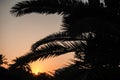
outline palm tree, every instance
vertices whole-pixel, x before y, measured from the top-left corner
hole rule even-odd
[[[3,64],[7,65],[7,61],[5,60],[7,60],[3,54],[0,54],[0,79],[2,80],[6,80],[11,79],[11,76],[9,74],[8,68],[7,70],[4,66],[1,65],[5,65]]]
[[[29,73],[33,73],[32,72],[30,65],[26,63],[27,64],[21,65],[21,62],[18,67],[17,65],[17,67],[12,64],[9,64],[9,66],[13,66],[8,69],[12,71],[19,70],[24,71]],[[13,63],[18,62],[19,58],[17,58],[13,60]]]
[[[16,16],[21,16],[25,14],[28,14],[33,12],[43,14],[54,14],[63,15],[63,23],[62,28],[63,32],[60,32],[52,34],[48,36],[43,39],[38,41],[34,44],[32,46],[31,52],[23,56],[19,57],[19,58],[14,65],[14,66],[18,66],[21,64],[23,65],[30,62],[34,61],[38,59],[44,59],[50,57],[58,56],[65,53],[70,52],[84,52],[86,55],[86,61],[90,63],[92,66],[96,67],[100,66],[101,67],[111,68],[114,67],[118,67],[118,66],[120,62],[120,55],[118,54],[120,46],[120,32],[119,23],[120,17],[119,4],[119,0],[113,0],[115,1],[109,0],[104,0],[104,2],[102,2],[106,5],[102,5],[102,3],[100,3],[100,0],[87,0],[90,2],[88,3],[84,3],[80,0],[51,0],[53,1],[47,0],[32,0],[28,1],[23,1],[18,3],[13,7],[12,8],[11,13],[15,15]]]
[[[36,77],[35,75],[35,80],[54,80],[53,76],[50,75],[46,73],[42,73],[38,74]]]
[[[20,65],[16,67],[16,66],[13,65],[12,64],[9,65],[10,67],[8,68],[10,72],[12,79],[14,79],[14,80],[34,80],[34,78],[32,74],[32,71],[31,68],[29,64]],[[13,62],[17,62],[18,58],[16,58],[15,60],[13,60]],[[12,67],[11,67],[12,66]]]
[[[0,68],[3,64],[7,64],[7,62],[5,56],[4,57],[1,53],[0,55]]]
[[[52,1],[44,0],[34,0],[36,1],[30,0],[32,1],[24,1],[20,2],[13,7],[12,8],[11,13],[17,15],[15,16],[20,16],[27,13],[31,13],[34,12],[43,14],[44,13],[48,14],[52,14],[56,13],[62,15],[70,15],[68,14],[72,13],[73,8],[76,8],[78,5],[82,7],[85,7],[85,3],[84,5],[80,0],[79,2],[74,0],[65,0],[67,1],[61,0],[56,0]],[[42,40],[43,41],[38,41],[37,43],[32,46],[32,52],[28,53],[26,56],[27,58],[29,57],[27,56],[29,56],[34,57],[34,60],[31,59],[30,57],[24,61],[21,62],[24,56],[21,57],[22,59],[16,60],[18,61],[16,62],[20,62],[22,63],[23,62],[27,63],[31,61],[33,61],[38,59],[39,58],[35,58],[36,54],[34,56],[34,53],[37,53],[41,51],[42,50],[37,50],[36,52],[36,48],[41,44],[42,45],[44,43],[49,42],[47,41],[51,42],[51,43],[47,44],[46,45],[41,47],[42,49],[43,54],[40,54],[39,57],[43,55],[43,57],[40,58],[45,58],[51,56],[55,56],[59,55],[63,53],[74,51],[77,46],[71,47],[71,51],[70,49],[66,49],[69,48],[71,46],[72,46],[73,43],[71,42],[67,45],[68,44],[61,41],[66,40],[73,40],[75,39],[71,37],[65,32],[60,32],[58,33],[52,34],[51,36],[45,37],[47,38]],[[53,44],[52,41],[56,40],[54,39],[58,39],[58,42],[60,39],[62,45],[61,45],[57,42],[55,41]],[[44,56],[44,52],[46,53],[47,50],[49,54],[45,56]],[[49,51],[52,49],[49,47],[52,47],[53,51]],[[77,41],[80,38],[76,38]],[[54,53],[59,53],[55,55]],[[52,55],[48,55],[50,54],[52,53]],[[48,40],[46,41],[44,40]],[[65,48],[66,46],[67,48]],[[18,65],[17,63],[16,65]],[[64,38],[61,38],[62,37]],[[75,43],[76,45],[76,42]],[[66,51],[63,51],[64,50]]]

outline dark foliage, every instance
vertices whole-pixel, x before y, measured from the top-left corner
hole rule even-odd
[[[53,1],[47,0],[38,0],[32,1],[34,0],[30,0],[28,1],[24,1],[17,3],[13,8],[12,6],[11,13],[16,15],[14,16],[19,16],[33,12],[43,14],[53,14],[57,13],[59,15],[63,15],[63,23],[62,28],[63,32],[61,32],[50,35],[43,39],[38,41],[34,44],[32,46],[31,52],[25,55],[18,58],[15,63],[10,67],[17,67],[20,65],[24,65],[27,63],[34,61],[38,59],[45,59],[52,56],[52,57],[61,55],[66,53],[69,52],[81,53],[81,52],[85,54],[85,57],[82,63],[80,62],[77,67],[73,65],[60,72],[60,75],[56,75],[56,80],[80,80],[78,79],[85,80],[118,80],[120,79],[119,75],[120,71],[120,66],[119,68],[120,62],[120,56],[119,52],[120,46],[120,9],[119,11],[120,5],[120,1],[118,0],[106,0],[102,3],[98,0],[88,0],[89,2],[88,3],[84,3],[80,0],[51,0]],[[89,63],[90,68],[85,69],[87,63],[88,65]],[[71,77],[65,77],[69,75]],[[80,66],[84,66],[84,68],[82,67]],[[81,57],[77,57],[80,58],[81,60]]]

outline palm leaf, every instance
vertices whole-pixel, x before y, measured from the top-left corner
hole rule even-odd
[[[69,52],[80,51],[84,51],[86,45],[84,42],[84,44],[80,41],[69,41],[61,42],[63,41],[59,42],[50,42],[41,46],[39,49],[33,52],[28,53],[25,55],[18,58],[17,59],[15,63],[11,65],[11,68],[17,67],[18,66],[27,64],[27,63],[35,61],[39,59],[42,60],[46,59],[46,58],[58,56]]]
[[[32,45],[31,50],[34,51],[39,47],[39,46],[49,42],[58,41],[69,41],[78,40],[83,41],[87,39],[88,38],[84,35],[80,35],[76,37],[72,38],[74,37],[69,36],[67,32],[57,32],[59,33],[54,33],[38,41]]]
[[[116,9],[114,8],[119,9],[120,3],[119,5],[120,1],[120,0],[104,0],[107,7],[112,8]]]
[[[49,14],[56,14],[54,13],[61,14],[67,14],[71,12],[73,8],[74,8],[78,5],[82,5],[85,4],[80,1],[74,0],[28,0],[30,1],[25,1],[19,2],[14,6],[13,6],[11,11],[10,12],[16,16],[20,16],[25,14],[32,13],[32,12],[44,14],[44,13]]]

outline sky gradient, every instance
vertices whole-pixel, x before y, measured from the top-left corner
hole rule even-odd
[[[17,57],[19,57],[25,54],[30,51],[31,45],[37,41],[52,33],[60,31],[60,25],[62,25],[62,21],[61,16],[55,15],[44,15],[32,13],[32,14],[25,15],[20,17],[16,17],[10,14],[10,9],[13,5],[22,0],[0,0],[0,34],[0,54],[1,54],[5,55],[9,62],[10,64],[11,62],[11,61]],[[31,64],[31,65],[33,72],[37,72],[39,71],[41,72],[48,71],[46,72],[51,71],[59,67],[61,67],[70,62],[69,59],[73,58],[73,54],[66,54],[68,55],[63,55],[59,57],[47,59],[46,60],[42,62],[43,61],[38,61]]]

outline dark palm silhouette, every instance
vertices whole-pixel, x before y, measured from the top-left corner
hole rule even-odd
[[[9,70],[14,70],[12,71],[16,70],[20,70],[19,69],[29,73],[33,72],[31,70],[31,68],[29,64],[20,65],[22,64],[20,63],[19,62],[19,66],[15,67],[17,66],[13,66],[13,64],[9,64],[10,68],[9,66]],[[17,58],[13,60],[13,63],[17,62],[19,59]],[[11,66],[12,66],[12,67],[11,68]]]
[[[0,68],[3,64],[7,64],[7,62],[5,56],[4,57],[1,53],[0,55]]]
[[[119,52],[120,46],[120,27],[119,20],[120,22],[119,0],[104,0],[103,4],[99,2],[101,1],[99,0],[87,0],[90,2],[88,3],[84,3],[80,1],[74,0],[51,0],[53,1],[45,0],[37,0],[33,1],[31,0],[29,1],[24,1],[20,2],[13,7],[12,8],[11,13],[17,15],[15,16],[19,16],[33,12],[43,14],[53,14],[57,13],[59,15],[63,15],[63,24],[62,26],[63,32],[60,32],[52,34],[43,39],[38,41],[34,44],[32,46],[31,52],[25,55],[20,57],[13,66],[18,66],[22,64],[23,65],[30,62],[34,61],[38,59],[44,59],[50,57],[58,56],[65,53],[70,52],[75,52],[76,54],[82,52],[86,55],[85,56],[84,62],[88,63],[91,65],[91,69],[95,70],[98,72],[102,72],[99,70],[103,70],[102,74],[106,72],[106,73],[111,72],[113,73],[120,68],[118,66],[120,63],[120,56]],[[109,70],[111,69],[115,69],[113,72]],[[118,80],[118,78],[115,79]],[[115,78],[110,78],[113,79]],[[105,72],[104,71],[105,68]]]
[[[32,74],[31,68],[29,64],[21,65],[20,65],[16,67],[13,66],[14,67],[10,67],[13,65],[12,64],[8,65],[10,66],[9,70],[10,72],[10,76],[11,74],[12,79],[17,80],[34,80],[34,76]],[[19,59],[17,58],[14,60],[13,61],[15,62]]]
[[[118,24],[119,26],[119,14],[118,7],[113,5],[118,5],[118,0],[113,1],[109,0],[105,0],[105,4],[104,6],[100,4],[99,0],[97,0],[94,2],[93,0],[89,0],[89,3],[91,4],[85,4],[80,1],[72,0],[65,0],[67,1],[61,0],[56,0],[52,1],[44,0],[38,0],[34,1],[30,0],[31,1],[26,1],[20,2],[13,7],[12,8],[11,13],[17,15],[15,16],[20,16],[26,14],[34,12],[42,14],[52,14],[56,13],[62,15],[63,15],[63,30],[66,30],[63,32],[61,32],[53,34],[33,44],[32,48],[32,52],[27,55],[20,57],[31,56],[31,59],[24,60],[27,62],[36,60],[39,58],[45,58],[50,56],[61,55],[58,53],[64,53],[74,51],[69,49],[69,51],[65,49],[64,50],[65,46],[68,50],[68,47],[66,46],[70,46],[71,48],[72,49],[77,47],[76,45],[78,44],[78,48],[82,47],[84,49],[85,46],[89,46],[91,48],[90,50],[92,51],[92,47],[96,47],[95,45],[99,43],[103,40],[106,46],[104,47],[108,48],[110,46],[106,44],[109,43],[107,42],[114,39],[111,38],[118,38],[118,40],[119,42],[119,36],[120,34]],[[63,46],[62,46],[56,42],[53,41],[64,41],[64,40],[68,41],[72,41],[77,40],[75,41],[80,41],[80,44],[77,43],[71,43],[73,42],[67,43],[61,42]],[[87,41],[87,45],[84,42],[83,44],[84,46],[79,46],[81,45],[81,41],[85,41],[83,40]],[[99,41],[91,45],[91,40],[94,41],[94,40],[98,40]],[[39,46],[45,44],[47,45],[41,47],[41,49],[38,49]],[[118,43],[116,39],[116,42],[115,40],[113,41],[117,43]],[[91,54],[89,53],[94,54],[93,52],[88,53]],[[49,50],[48,54],[46,53]],[[58,50],[59,48],[59,51],[55,51]],[[53,50],[52,52],[49,51]],[[112,44],[116,45],[114,43]],[[46,54],[44,54],[45,51]],[[105,45],[100,45],[103,46]],[[118,46],[117,44],[116,46]],[[101,49],[100,51],[102,51]],[[34,54],[35,52],[35,56]],[[95,4],[92,4],[93,3]],[[106,38],[108,39],[105,39]],[[111,40],[108,40],[109,39]],[[19,60],[18,61],[19,63]]]
[[[39,73],[36,77],[35,75],[35,80],[54,80],[53,76],[50,75],[46,73]]]
[[[56,40],[60,41],[59,40],[63,41],[64,40],[68,41],[69,40],[75,40],[75,38],[72,38],[70,35],[69,37],[67,32],[58,32],[60,33],[51,34],[53,35],[49,36],[42,40],[37,42],[37,43],[32,46],[32,52],[28,53],[26,56],[22,56],[20,60],[19,58],[17,61],[19,63],[14,64],[14,66],[17,65],[22,64],[27,63],[31,61],[37,60],[39,58],[43,59],[47,57],[60,55],[64,53],[74,51],[78,48],[78,49],[80,48],[78,43],[81,43],[81,41],[75,42],[68,42],[70,43],[61,42],[61,46],[58,42],[53,42],[52,44],[52,41]],[[27,13],[35,12],[39,13],[43,14],[41,13],[52,14],[57,13],[61,15],[64,15],[65,18],[65,15],[68,15],[72,13],[75,8],[80,7],[81,7],[81,9],[85,7],[85,4],[80,1],[78,2],[79,1],[70,0],[72,1],[68,0],[64,1],[65,0],[57,0],[51,1],[43,0],[45,1],[39,0],[35,0],[37,1],[24,1],[17,4],[12,8],[11,13],[15,14],[16,16],[20,16]],[[44,43],[48,43],[46,42],[51,42],[41,47],[41,50],[36,50],[36,49],[38,46],[43,44]],[[42,54],[37,55],[37,53],[40,53],[38,52],[42,52]],[[80,40],[79,37],[77,38],[76,39],[76,40]],[[83,40],[82,35],[80,38]],[[74,46],[72,48],[72,45],[76,45]],[[47,50],[47,54],[46,52]],[[31,5],[33,6],[30,6]],[[58,7],[55,7],[56,6]],[[21,61],[22,60],[24,61]]]
[[[11,80],[12,79],[10,75],[9,70],[3,67],[0,67],[0,79],[3,80]]]
[[[0,54],[0,79],[3,80],[7,80],[12,78],[10,77],[8,69],[5,68],[1,65],[5,64],[6,66],[7,62],[6,60],[7,60],[3,54]],[[8,77],[9,77],[9,78],[8,79]]]

